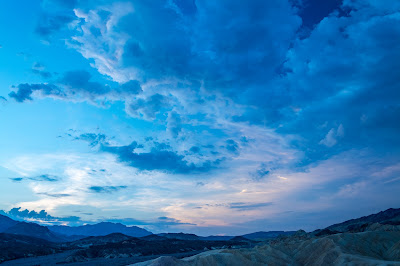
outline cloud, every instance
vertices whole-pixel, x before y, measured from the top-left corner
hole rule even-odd
[[[47,40],[54,34],[63,28],[67,26],[68,23],[72,22],[74,18],[72,16],[64,15],[42,14],[41,18],[38,23],[36,27],[35,32],[37,34],[46,40]]]
[[[18,102],[23,102],[29,100],[33,100],[33,96],[40,98],[44,98],[49,97],[57,99],[61,99],[71,101],[88,101],[93,103],[106,97],[110,100],[123,100],[127,97],[140,93],[142,91],[140,85],[135,81],[131,81],[128,83],[113,88],[108,85],[99,82],[91,81],[92,76],[89,72],[82,70],[77,70],[73,71],[69,71],[64,73],[62,77],[49,83],[35,84],[20,84],[13,88],[17,89],[9,93],[9,97],[13,98]],[[35,65],[33,70],[43,76],[42,65]],[[46,74],[46,78],[51,77]]]
[[[319,143],[328,147],[332,147],[337,144],[337,139],[340,138],[344,137],[344,129],[342,124],[341,123],[337,129],[334,128],[330,129],[324,139],[322,139]]]
[[[117,192],[122,189],[126,189],[128,187],[126,186],[92,186],[88,188],[91,192],[98,193],[110,193]]]
[[[308,37],[297,41],[289,51],[283,68],[288,69],[280,82],[288,88],[287,95],[291,95],[289,104],[297,108],[285,113],[284,119],[279,121],[280,125],[278,132],[282,134],[298,134],[304,140],[293,144],[300,150],[303,150],[307,158],[305,164],[325,159],[346,150],[368,147],[375,149],[377,153],[385,154],[388,149],[399,154],[398,126],[394,119],[398,113],[398,104],[396,103],[400,98],[398,91],[399,83],[394,70],[399,68],[400,52],[396,49],[400,34],[399,29],[387,25],[400,25],[398,15],[399,9],[397,5],[380,5],[372,1],[344,1],[341,8],[349,11],[347,16],[343,16],[336,12],[325,18],[314,28]],[[384,127],[377,121],[385,121]]]
[[[28,209],[22,210],[20,206],[16,208],[12,208],[11,210],[7,211],[0,211],[2,212],[6,215],[13,219],[22,220],[34,221],[41,222],[78,222],[80,221],[80,217],[75,216],[61,217],[55,217],[48,214],[45,210],[41,210],[40,212],[37,212],[33,210],[29,211]]]
[[[161,112],[162,109],[169,107],[169,103],[168,98],[162,95],[157,93],[148,97],[144,99],[143,98],[139,98],[127,104],[126,108],[126,112],[130,115],[134,117],[142,118],[147,119],[155,119],[157,114]]]
[[[236,153],[238,151],[239,147],[237,142],[231,139],[229,139],[225,142],[227,143],[226,149],[231,152],[234,153]]]
[[[246,210],[256,209],[265,207],[270,206],[274,203],[272,202],[254,203],[236,202],[228,204],[229,208],[233,209]]]
[[[77,137],[74,138],[77,139],[82,140],[88,142],[90,146],[94,147],[95,146],[106,141],[106,136],[103,134],[87,133],[83,133],[85,134],[82,134]]]
[[[170,111],[172,112],[169,112],[167,120],[167,129],[173,138],[177,138],[181,132],[182,130],[182,123],[180,115],[175,111]]]
[[[9,93],[9,97],[12,98],[18,102],[23,102],[28,100],[32,100],[32,97],[31,97],[34,92],[39,92],[39,93],[42,97],[44,96],[48,96],[65,97],[65,95],[60,88],[52,84],[19,84],[16,88],[18,89]]]
[[[37,195],[43,195],[49,197],[56,198],[60,198],[67,197],[71,196],[71,194],[61,193],[48,193],[42,192],[44,193],[37,193]]]
[[[200,173],[209,171],[217,166],[223,159],[217,159],[213,161],[207,160],[198,165],[186,160],[184,155],[181,155],[174,151],[168,150],[169,147],[164,145],[156,145],[148,152],[143,152],[139,153],[135,152],[139,144],[135,141],[129,145],[123,146],[114,146],[102,145],[100,150],[104,152],[115,154],[121,162],[123,162],[131,166],[141,170],[154,170],[163,171],[180,174],[191,173]]]
[[[42,182],[40,181],[49,182],[56,182],[60,180],[61,179],[57,176],[46,174],[44,174],[42,175],[30,177],[25,177],[9,178],[13,181],[18,182],[25,180],[37,181]]]
[[[190,223],[186,223],[181,221],[174,218],[162,216],[163,217],[158,217],[158,219],[152,224],[153,226],[162,227],[170,226],[183,225],[189,225],[196,226],[196,224]]]
[[[94,8],[89,12],[76,12],[77,16],[86,19],[80,21],[77,27],[79,34],[74,37],[71,46],[75,48],[87,59],[93,59],[100,73],[111,76],[115,81],[124,82],[133,79],[147,80],[152,79],[161,79],[166,77],[187,78],[193,80],[205,79],[207,84],[225,88],[233,86],[238,89],[242,84],[269,77],[284,60],[285,53],[301,22],[295,11],[287,1],[253,1],[251,5],[244,4],[239,1],[227,1],[211,4],[204,1],[191,2],[183,4],[182,1],[165,1],[160,0],[149,3],[114,3]],[[90,28],[98,28],[100,34],[95,37]],[[104,43],[112,49],[106,50],[101,48]],[[108,12],[111,16],[99,16],[103,12]],[[276,43],[270,43],[272,38]],[[232,23],[226,24],[228,20]]]
[[[267,167],[268,166],[264,163],[262,163],[258,169],[255,172],[251,173],[254,178],[254,180],[258,181],[261,180],[266,177],[270,175],[272,169]]]
[[[45,67],[41,64],[37,62],[36,61],[32,67],[32,72],[35,74],[39,75],[44,78],[47,79],[51,78],[52,76],[51,72],[45,71]]]
[[[84,134],[76,136],[89,144],[91,153],[108,158],[94,165],[77,162],[62,168],[72,172],[65,183],[43,182],[33,187],[35,193],[76,194],[80,196],[24,203],[20,206],[60,206],[98,200],[112,195],[89,192],[89,187],[96,186],[102,187],[126,184],[129,188],[118,191],[126,204],[122,209],[138,204],[143,209],[162,212],[155,215],[173,218],[184,222],[217,226],[226,225],[231,221],[242,222],[276,216],[283,210],[314,210],[318,212],[347,208],[358,211],[354,206],[382,206],[398,203],[393,196],[380,199],[378,195],[394,195],[398,184],[398,176],[382,177],[379,173],[396,162],[400,154],[399,124],[400,110],[400,96],[398,72],[400,68],[400,35],[399,4],[395,1],[354,0],[334,1],[301,6],[298,1],[253,1],[249,4],[242,1],[154,1],[129,2],[107,1],[79,1],[71,4],[59,3],[70,12],[73,22],[55,29],[49,36],[55,37],[61,29],[60,39],[79,52],[104,78],[81,71],[68,72],[46,84],[19,84],[9,96],[20,102],[47,97],[69,101],[83,101],[102,106],[114,105],[110,112],[121,121],[120,107],[133,118],[127,122],[135,130],[125,129],[115,121],[104,135],[117,136],[111,139],[97,134]],[[92,168],[115,163],[106,175],[113,175],[113,183],[103,173],[86,170],[88,164]],[[321,4],[324,9],[315,16],[306,15]],[[357,195],[350,200],[340,199],[339,192]],[[250,206],[274,202],[269,208]],[[286,217],[307,219],[305,213]],[[120,171],[125,180],[120,180],[114,173]],[[140,183],[137,193],[130,193]],[[142,142],[145,136],[153,138]],[[103,206],[111,204],[104,199]],[[300,1],[305,4],[317,1]],[[220,198],[230,199],[221,203]]]
[[[23,178],[20,177],[16,178],[11,178],[9,179],[15,182],[19,182],[25,179]]]

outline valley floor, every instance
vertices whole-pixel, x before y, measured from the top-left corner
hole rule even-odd
[[[101,266],[108,266],[112,265],[119,266],[123,266],[135,263],[152,260],[160,257],[159,255],[147,256],[142,256],[123,258],[106,259],[104,258],[94,259],[89,261],[68,263],[66,262],[67,258],[73,254],[77,250],[67,251],[68,252],[59,253],[51,255],[19,259],[8,261],[1,263],[1,266],[14,266],[12,265],[25,266],[41,265],[52,266],[94,266],[92,265]],[[169,257],[177,258],[178,259],[195,255],[201,253],[201,251],[194,251],[190,252],[172,254],[168,254]]]

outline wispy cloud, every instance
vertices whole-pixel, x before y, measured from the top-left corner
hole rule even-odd
[[[89,190],[90,191],[96,193],[109,193],[118,192],[120,190],[125,189],[128,187],[126,186],[92,186],[88,188]]]
[[[18,182],[26,180],[36,181],[55,182],[59,181],[61,179],[57,176],[47,174],[43,174],[41,175],[30,177],[23,177],[9,178],[13,181]]]

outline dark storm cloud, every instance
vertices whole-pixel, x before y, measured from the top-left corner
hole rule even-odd
[[[400,82],[398,76],[400,65],[400,21],[397,15],[400,10],[399,1],[366,1],[346,0],[314,1],[255,0],[250,3],[237,0],[231,1],[203,1],[157,0],[134,2],[134,12],[125,14],[109,32],[93,31],[82,32],[82,27],[97,28],[108,23],[112,16],[114,1],[107,1],[107,7],[82,5],[82,10],[91,10],[97,19],[81,19],[78,23],[78,33],[81,41],[74,47],[90,60],[94,59],[95,65],[101,73],[126,81],[132,79],[132,75],[126,75],[127,71],[132,69],[140,82],[172,80],[183,80],[197,85],[190,89],[199,92],[217,92],[246,107],[244,113],[232,115],[233,122],[248,123],[275,129],[278,134],[300,136],[290,144],[305,155],[297,165],[302,166],[325,159],[346,150],[368,148],[375,150],[377,154],[391,152],[400,153],[399,122]],[[171,110],[177,110],[167,93],[155,92],[143,95],[138,82],[126,85],[126,112],[132,116],[147,119],[168,118],[170,136],[179,136],[186,113]],[[72,98],[79,93],[83,99],[95,99],[100,95],[110,97],[118,91],[92,81],[86,73],[74,72],[61,81],[63,86],[48,84],[21,84],[9,96],[20,102],[32,99],[33,92],[38,92],[42,97],[53,96],[64,99]],[[146,153],[122,152],[124,146],[108,150],[118,155],[121,161],[147,169],[160,169],[184,173],[199,170],[174,151],[156,150]],[[63,27],[69,19],[55,16],[42,20],[43,35],[48,35]],[[129,37],[120,48],[118,38],[113,40],[112,35]],[[236,152],[239,147],[236,142],[225,146],[230,152]],[[206,105],[213,105],[215,98],[203,98]],[[109,62],[115,59],[120,55],[115,65],[105,65],[104,61]],[[302,27],[309,27],[309,32],[305,35],[301,33]],[[171,91],[180,91],[182,87],[171,85]],[[171,167],[155,160],[164,159],[170,163]],[[102,44],[107,43],[102,49],[97,40]],[[293,3],[303,3],[294,7]],[[98,60],[104,57],[111,60]]]
[[[123,61],[126,67],[132,66],[140,68],[145,73],[143,79],[165,77],[172,76],[194,80],[200,78],[204,80],[208,86],[232,90],[241,88],[245,83],[247,87],[254,81],[269,78],[284,59],[285,53],[301,22],[288,2],[284,1],[260,1],[256,0],[249,4],[238,1],[222,1],[215,3],[204,1],[173,1],[174,5],[170,5],[167,1],[135,2],[135,12],[142,14],[139,18],[133,14],[123,18],[119,26],[119,30],[134,36],[125,46]],[[156,16],[158,21],[152,20]],[[173,58],[167,55],[174,54]]]

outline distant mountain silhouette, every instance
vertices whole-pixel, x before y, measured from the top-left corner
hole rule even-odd
[[[275,238],[279,236],[286,236],[291,235],[295,233],[294,231],[269,231],[267,232],[261,231],[257,232],[256,232],[248,234],[242,235],[244,238],[252,240],[262,240]]]
[[[353,219],[340,223],[332,225],[325,229],[334,232],[348,232],[346,231],[360,232],[364,230],[368,226],[374,223],[386,224],[393,225],[400,225],[400,209],[395,209],[391,208],[384,211],[355,219]]]
[[[200,240],[200,237],[194,234],[178,233],[161,233],[156,235],[161,236],[170,239],[188,240]]]
[[[232,241],[249,241],[251,240],[242,236],[236,236],[231,239],[229,240]]]
[[[235,237],[236,236],[222,236],[210,235],[212,236],[201,237],[200,236],[201,240],[212,241],[227,241]]]
[[[43,226],[33,223],[22,222],[18,222],[18,223],[4,231],[4,233],[11,234],[19,235],[23,235],[37,238],[44,239],[48,241],[55,242],[64,242],[65,240],[64,238],[50,231],[47,227]]]
[[[18,222],[13,220],[10,218],[6,216],[2,215],[0,215],[0,232],[3,232],[9,228],[17,224]]]
[[[121,233],[129,236],[136,237],[140,237],[145,236],[153,234],[152,233],[142,228],[134,226],[126,226],[120,223],[102,222],[101,223],[89,225],[79,226],[69,227],[71,226],[50,226],[48,227],[52,232],[64,235],[70,236],[74,235],[87,236],[103,236],[108,235],[114,233]]]

